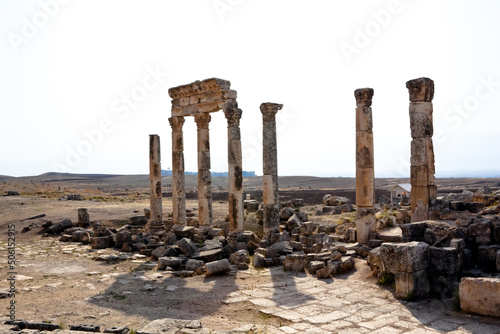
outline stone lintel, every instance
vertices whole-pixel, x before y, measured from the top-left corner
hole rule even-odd
[[[223,100],[205,103],[195,104],[188,105],[188,106],[172,108],[171,113],[172,117],[179,116],[193,116],[197,114],[203,113],[207,113],[216,112],[220,110],[224,110],[230,108],[235,104],[235,99],[229,99],[227,100]]]
[[[196,81],[192,83],[171,88],[168,90],[169,96],[173,99],[180,98],[194,95],[209,91],[212,91],[225,89],[229,89],[231,84],[230,81],[225,80],[217,78],[210,78],[200,81]]]
[[[431,102],[433,98],[434,94],[434,83],[431,79],[424,77],[416,79],[410,80],[406,82],[406,86],[409,92],[411,102]]]
[[[367,106],[371,106],[372,102],[372,98],[374,94],[374,90],[371,88],[359,88],[361,89],[356,89],[354,93],[356,100],[357,105]]]
[[[196,104],[223,101],[230,99],[237,99],[237,92],[234,90],[229,90],[225,89],[221,90],[207,92],[203,92],[203,93],[185,97],[181,98],[174,99],[171,101],[172,105],[172,108],[186,107],[187,106]]]

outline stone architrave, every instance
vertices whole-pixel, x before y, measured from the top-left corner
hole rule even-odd
[[[174,206],[173,219],[175,224],[186,224],[185,201],[184,170],[182,139],[182,125],[185,116],[194,116],[198,125],[198,163],[199,167],[198,182],[200,221],[200,225],[210,225],[212,220],[210,161],[208,124],[210,119],[209,113],[223,110],[228,121],[228,158],[229,208],[230,230],[243,231],[243,180],[241,143],[239,123],[242,112],[237,106],[236,98],[238,93],[230,88],[230,81],[216,78],[212,78],[168,89],[169,95],[172,99],[171,119],[173,143],[173,168],[173,198]]]
[[[406,86],[409,92],[410,98],[409,114],[412,140],[411,145],[411,205],[412,213],[411,222],[417,222],[429,219],[429,205],[431,200],[436,198],[437,190],[435,183],[435,165],[433,143],[432,139],[433,133],[433,108],[432,101],[434,94],[434,82],[428,78],[418,78],[407,82]]]
[[[197,139],[198,153],[198,199],[199,221],[200,226],[207,226],[212,224],[212,203],[211,182],[210,159],[209,127],[209,125],[211,118],[210,114],[206,113],[194,115],[197,126],[198,141]]]
[[[184,166],[183,143],[183,135],[182,128],[185,121],[184,117],[180,116],[170,117],[169,121],[172,128],[172,190],[173,212],[173,221],[174,225],[186,225],[186,206],[185,183]]]
[[[374,231],[375,221],[375,209],[374,211],[375,195],[374,160],[372,109],[371,107],[374,91],[372,88],[363,88],[355,90],[354,94],[356,99],[356,222],[357,242],[364,244],[368,243],[370,236],[370,232]]]
[[[243,194],[243,179],[242,160],[241,137],[239,124],[242,113],[241,109],[236,106],[224,109],[225,116],[228,122],[228,177],[229,199],[229,215],[230,231],[244,231],[244,217]]]
[[[277,146],[276,125],[275,114],[282,109],[283,105],[274,103],[262,103],[260,107],[263,117],[263,220],[264,236],[268,237],[274,232],[279,232],[280,218],[280,206],[278,190]]]
[[[151,232],[162,231],[164,228],[162,221],[162,200],[161,177],[161,166],[160,143],[160,139],[158,135],[149,135],[149,151],[150,173],[150,218],[148,224],[147,230]]]

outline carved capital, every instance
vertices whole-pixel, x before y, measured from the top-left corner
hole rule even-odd
[[[372,102],[372,98],[374,94],[374,90],[371,88],[363,88],[359,89],[356,89],[354,93],[356,100],[357,104],[368,107],[371,106]]]
[[[229,107],[223,110],[226,118],[228,122],[228,127],[239,127],[240,123],[240,119],[242,115],[242,110],[236,107]]]
[[[194,116],[196,124],[198,129],[208,129],[208,126],[211,119],[211,117],[209,113],[199,113],[201,114],[197,114]]]
[[[428,78],[423,77],[417,79],[411,80],[406,83],[406,86],[409,92],[410,98],[410,102],[432,102],[434,94],[434,81]]]
[[[175,131],[182,132],[182,128],[185,121],[184,117],[180,116],[176,116],[168,119],[173,131]]]
[[[263,115],[263,120],[266,121],[274,121],[275,119],[275,115],[277,111],[281,110],[283,106],[282,104],[271,103],[267,102],[269,103],[263,103],[260,105],[260,109]]]

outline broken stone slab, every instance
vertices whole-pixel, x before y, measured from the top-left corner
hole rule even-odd
[[[292,231],[294,229],[301,226],[302,222],[296,214],[294,214],[287,220],[286,227],[288,231]]]
[[[185,237],[178,241],[177,245],[183,254],[184,254],[189,257],[190,256],[194,254],[197,249],[197,247],[191,239]]]
[[[331,271],[331,275],[335,275],[344,273],[354,268],[355,266],[355,262],[353,258],[349,256],[344,256],[338,261],[328,261],[326,266],[330,267]]]
[[[485,315],[496,317],[500,317],[500,278],[463,278],[459,286],[460,305],[463,312]]]
[[[220,260],[207,263],[206,264],[205,266],[206,270],[206,275],[209,276],[221,274],[224,274],[230,271],[230,265],[228,260],[227,259],[224,259]]]
[[[151,322],[142,328],[137,334],[173,334],[182,332],[186,332],[186,330],[192,330],[201,329],[202,325],[200,321],[196,320],[185,320],[169,318],[162,319],[158,319]]]
[[[101,237],[92,237],[90,241],[92,250],[93,249],[103,249],[111,247],[110,238],[110,236],[105,236]]]
[[[84,230],[77,230],[72,233],[72,242],[80,242],[84,244],[86,244],[90,243],[91,239],[90,234],[88,231]]]
[[[430,262],[429,249],[429,245],[423,242],[418,242],[415,241],[411,242],[399,244],[397,243],[385,243],[380,246],[380,254],[384,271],[388,271],[392,273],[403,272],[415,272],[423,270],[428,267]]]
[[[393,227],[385,229],[381,231],[379,231],[378,236],[379,239],[385,242],[401,242],[402,235],[402,231],[400,227],[396,226],[397,227]]]
[[[196,232],[196,228],[191,226],[181,226],[181,227],[174,229],[174,233],[177,238],[177,239],[188,238],[192,238],[192,237]]]
[[[164,257],[167,252],[167,250],[164,246],[160,246],[153,250],[151,254],[154,258],[157,258]]]
[[[137,225],[142,226],[147,224],[147,219],[145,215],[139,215],[135,216],[129,217],[130,223],[130,225]]]
[[[205,271],[205,262],[204,262],[200,260],[193,259],[189,259],[186,264],[186,265],[185,269],[188,271],[193,271],[195,274],[200,275],[204,273]]]
[[[261,268],[265,267],[265,256],[257,252],[255,252],[253,256],[252,263],[255,268]]]
[[[317,225],[313,222],[303,222],[300,228],[301,234],[304,236],[309,236],[313,234],[317,227]]]
[[[112,327],[107,329],[106,330],[105,328],[104,333],[121,334],[125,334],[129,333],[130,329],[127,327]]]
[[[284,253],[291,253],[292,249],[289,244],[289,241],[283,241],[275,243],[266,249],[266,257],[269,258],[275,258],[281,256],[279,255],[284,255]]]
[[[240,250],[232,254],[231,253],[230,259],[229,259],[231,263],[237,265],[241,263],[245,263],[248,264],[250,263],[250,259],[248,251],[246,249],[244,250]]]
[[[100,332],[100,326],[96,325],[86,324],[82,324],[78,325],[70,325],[70,330],[88,332]]]
[[[300,272],[304,271],[304,269],[306,262],[306,256],[302,251],[301,253],[297,253],[289,254],[286,257],[284,263],[283,261],[283,266],[285,271],[291,271]]]
[[[220,260],[224,257],[224,252],[222,248],[217,248],[219,249],[214,249],[202,251],[198,251],[193,254],[192,258],[198,260],[200,260],[204,262],[211,262],[215,261]]]
[[[317,270],[325,267],[325,262],[323,261],[310,261],[307,265],[306,271],[310,274],[313,275],[315,275]]]

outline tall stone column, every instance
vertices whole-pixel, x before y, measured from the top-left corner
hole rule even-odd
[[[185,121],[184,117],[180,116],[177,116],[169,118],[169,122],[172,128],[172,189],[173,211],[173,221],[174,225],[186,225],[186,211],[185,182],[184,165],[183,142],[183,135],[182,128]]]
[[[267,103],[262,103],[260,107],[263,117],[263,200],[264,236],[268,237],[274,232],[279,232],[280,216],[280,206],[278,190],[277,148],[276,123],[275,114],[282,109],[283,104]]]
[[[411,221],[416,222],[429,219],[429,205],[431,200],[436,198],[437,194],[437,189],[435,183],[435,163],[432,137],[433,135],[433,108],[432,101],[434,94],[434,82],[428,78],[418,78],[407,82],[405,86],[409,89],[410,101],[409,111],[410,117],[410,123],[412,140],[411,145],[411,202],[412,214]]]
[[[200,226],[208,226],[212,224],[212,203],[211,182],[210,159],[209,127],[209,125],[211,118],[210,114],[207,113],[195,114],[195,121],[197,125],[198,166],[198,198],[199,220]]]
[[[160,143],[160,139],[158,135],[149,135],[149,150],[150,172],[150,217],[147,230],[150,232],[155,232],[165,230],[162,221],[162,200],[161,177],[161,166]]]
[[[244,231],[243,185],[242,152],[241,146],[240,119],[243,111],[235,106],[228,106],[224,111],[228,124],[228,175],[229,197],[229,215],[230,231]]]
[[[369,241],[371,231],[373,231],[375,223],[375,209],[374,211],[375,195],[374,160],[372,110],[371,105],[374,92],[372,88],[356,89],[354,93],[356,100],[356,208],[356,220],[357,242],[365,244]]]

